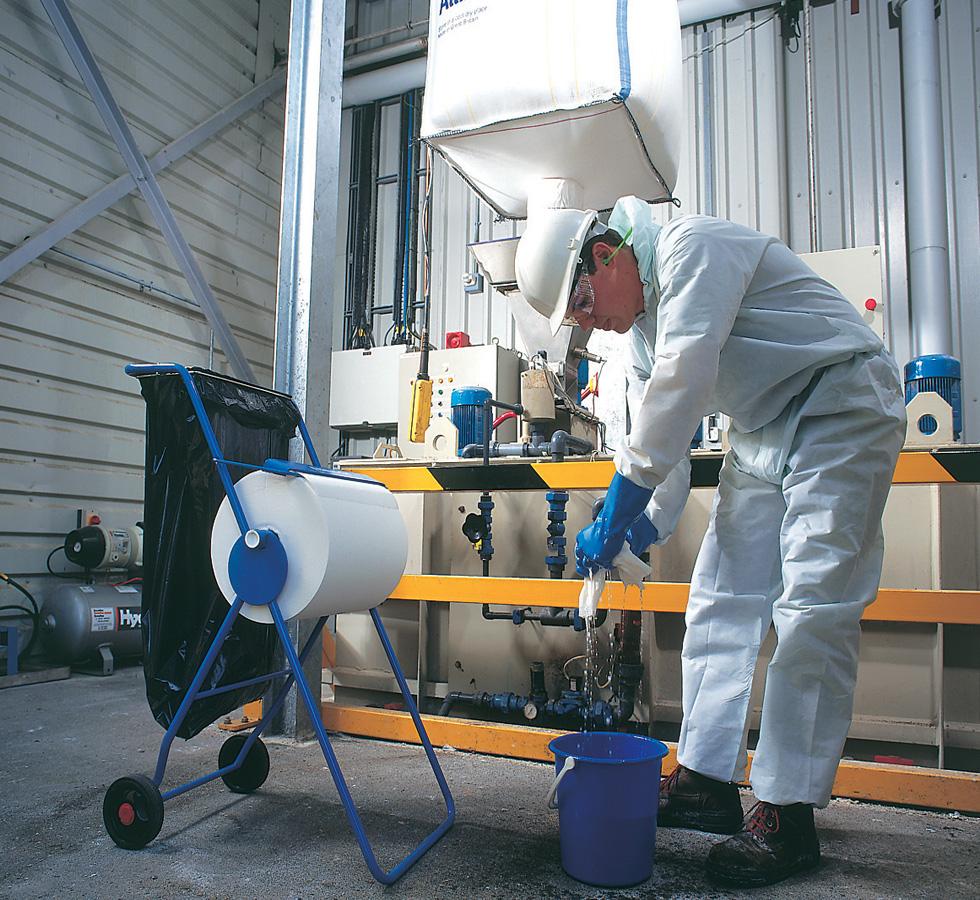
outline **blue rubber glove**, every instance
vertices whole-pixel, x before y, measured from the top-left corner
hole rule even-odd
[[[635,484],[617,472],[612,479],[602,508],[594,522],[578,533],[576,544],[576,572],[583,577],[589,572],[602,568],[608,569],[612,567],[612,560],[622,549],[631,526],[643,513],[654,491]]]
[[[646,513],[642,513],[626,532],[626,541],[629,545],[631,552],[638,558],[659,540],[659,532]],[[597,518],[605,503],[605,496],[595,500],[593,507],[593,516]]]
[[[658,530],[646,514],[642,512],[626,532],[626,539],[632,553],[638,557],[656,543],[659,537]]]

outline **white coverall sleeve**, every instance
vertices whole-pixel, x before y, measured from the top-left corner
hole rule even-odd
[[[646,514],[657,530],[658,538],[654,545],[664,544],[673,534],[688,499],[690,491],[690,454],[686,454],[670,472],[664,481],[657,486],[646,509]],[[628,372],[627,401],[632,422],[636,422],[647,378],[647,373],[632,365]]]
[[[657,313],[657,336],[654,363],[629,434],[614,461],[618,472],[635,483],[654,490],[664,482],[688,451],[691,438],[711,402],[717,378],[721,353],[760,258],[758,242],[741,242],[736,238],[712,235],[713,226],[692,226],[664,234],[658,248],[658,272],[661,292]]]

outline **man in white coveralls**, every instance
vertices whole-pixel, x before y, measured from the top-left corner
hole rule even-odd
[[[676,768],[662,783],[658,824],[733,835],[710,850],[708,872],[735,885],[768,884],[817,865],[820,856],[812,808],[827,806],[852,714],[861,614],[876,596],[883,558],[882,513],[905,432],[905,410],[897,364],[847,300],[777,239],[725,220],[685,215],[658,227],[650,205],[634,197],[620,198],[604,227],[594,211],[552,208],[531,219],[516,253],[517,280],[524,297],[558,329],[564,322],[631,335],[630,405],[632,429],[615,458],[616,472],[597,520],[577,535],[578,573],[609,567],[627,541],[635,553],[668,539],[690,492],[688,446],[704,415],[720,411],[731,416],[730,439],[708,528],[693,573],[683,649],[683,716]],[[750,774],[757,803],[744,819],[736,783],[743,778],[751,683],[759,650],[772,622],[778,641],[767,675],[759,740]]]

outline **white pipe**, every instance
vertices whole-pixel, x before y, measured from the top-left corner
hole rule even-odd
[[[677,4],[680,17],[680,23],[683,27],[711,20],[740,14],[771,6],[778,5],[774,0],[767,2],[763,0],[678,0]]]
[[[342,106],[346,108],[401,94],[424,85],[426,72],[426,57],[420,57],[361,74],[348,77],[343,80],[343,89]]]
[[[369,67],[376,67],[381,63],[396,61],[401,58],[426,53],[428,45],[428,38],[424,36],[409,39],[385,45],[374,49],[351,55],[345,58],[343,65],[343,69],[345,73]]]
[[[909,261],[909,285],[915,355],[952,353],[952,343],[944,137],[940,83],[939,35],[933,0],[905,0],[900,7],[900,22],[904,124],[904,149],[907,184],[907,234]]]

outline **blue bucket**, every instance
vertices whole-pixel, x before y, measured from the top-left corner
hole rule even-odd
[[[566,734],[552,740],[548,746],[555,756],[556,776],[548,799],[549,807],[558,809],[562,867],[571,877],[588,884],[605,887],[625,887],[645,881],[652,873],[656,842],[656,825],[662,760],[669,750],[662,742],[646,737],[620,733],[591,732]]]

